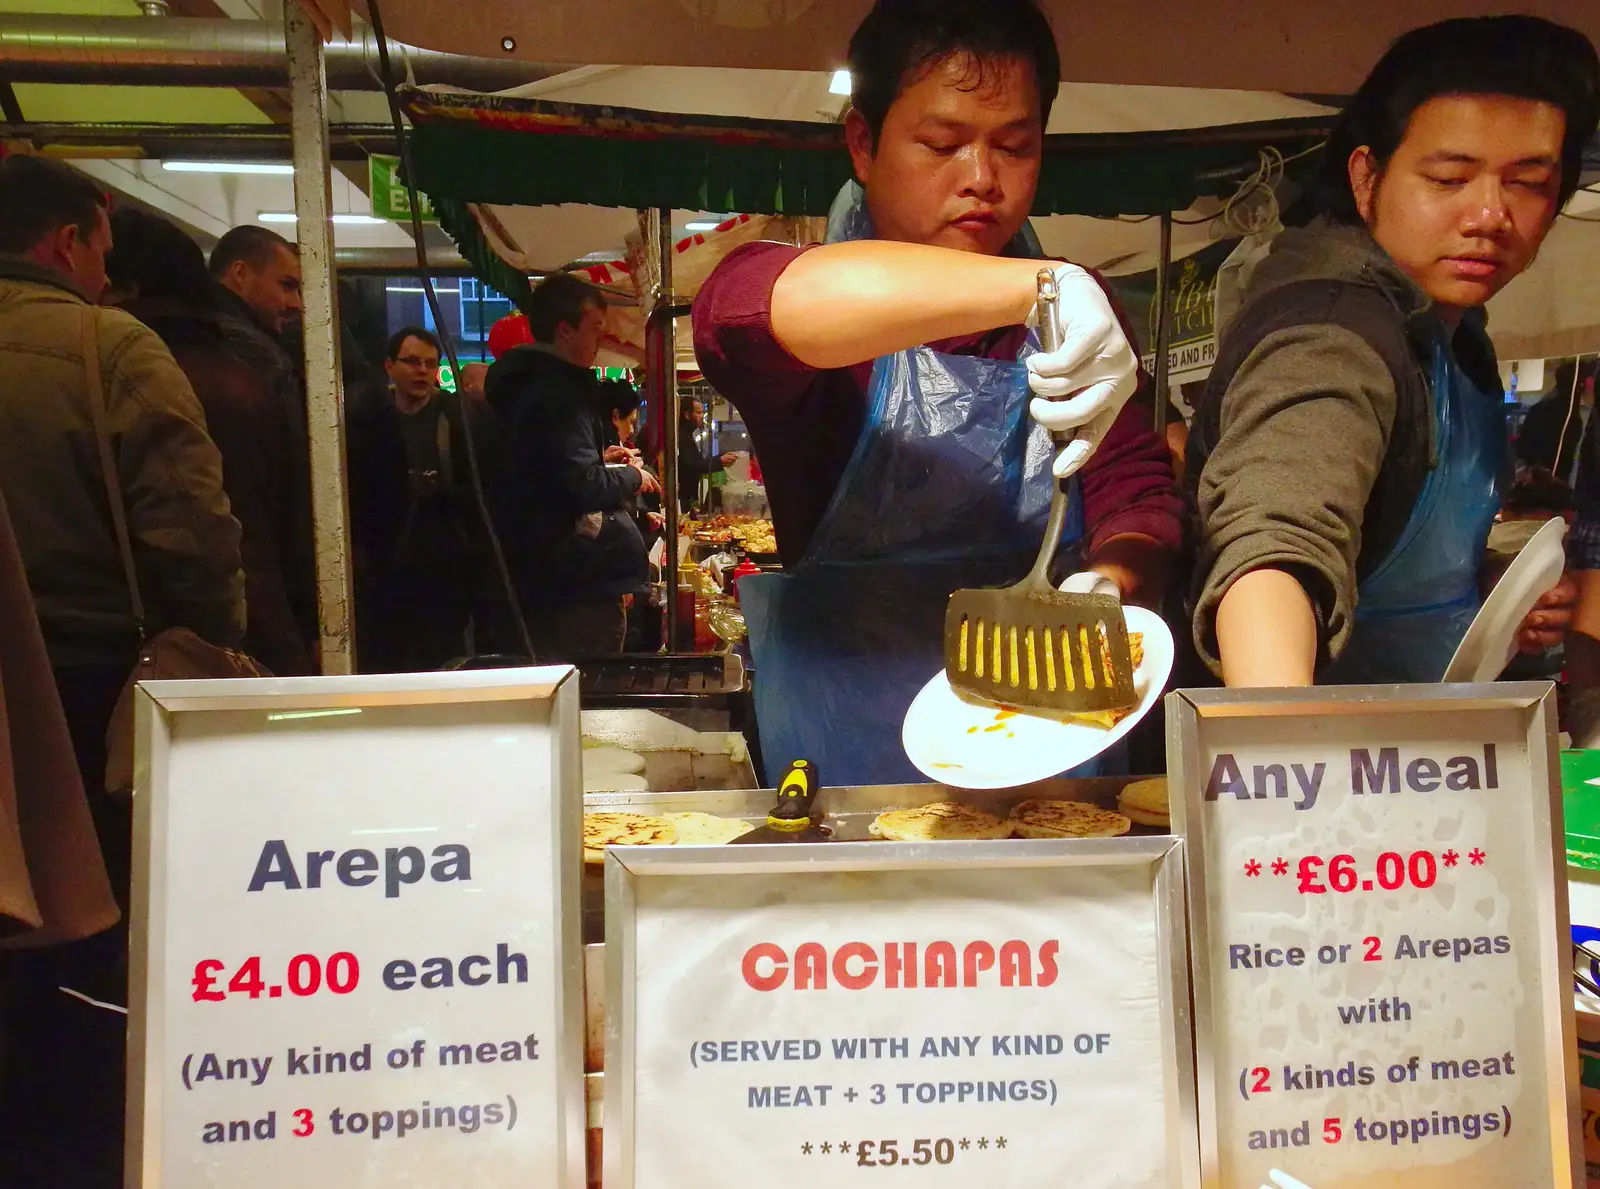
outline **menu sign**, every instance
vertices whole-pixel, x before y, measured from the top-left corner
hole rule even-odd
[[[1115,841],[765,846],[686,851],[612,850],[607,855],[608,1046],[605,1166],[608,1189],[879,1183],[882,1169],[899,1183],[921,1186],[1195,1186],[1197,1175],[1187,1034],[1180,845],[1168,837]]]
[[[1570,983],[1564,881],[1554,878],[1560,824],[1551,686],[1541,684],[1287,691],[1185,691],[1171,696],[1169,760],[1180,827],[1188,839],[1202,1147],[1207,1183],[1226,1189],[1305,1185],[1320,1189],[1370,1189],[1405,1182],[1463,1189],[1573,1185]]]
[[[577,696],[570,668],[267,682],[162,682],[141,686],[130,1049],[129,1183],[152,1189],[318,1185],[528,1183],[574,1189],[584,1184],[581,994],[578,939]]]

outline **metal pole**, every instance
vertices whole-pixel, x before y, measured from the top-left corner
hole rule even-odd
[[[344,442],[343,394],[338,342],[326,86],[323,46],[318,32],[299,4],[285,3],[285,32],[289,67],[297,223],[302,280],[305,365],[315,559],[318,592],[322,672],[326,674],[351,674],[355,668]]]
[[[1172,252],[1173,216],[1170,211],[1162,213],[1160,220],[1160,256],[1156,278],[1157,319],[1154,370],[1154,430],[1157,435],[1164,437],[1166,426],[1166,412],[1169,399],[1168,383],[1171,328],[1170,293],[1170,271]]]
[[[653,208],[649,214],[650,245],[659,263],[658,291],[651,316],[659,344],[656,354],[660,375],[654,386],[661,402],[663,462],[662,469],[663,505],[666,515],[663,581],[666,589],[666,647],[668,652],[677,652],[681,618],[678,605],[679,566],[678,543],[679,535],[678,470],[679,422],[676,379],[675,312],[673,292],[673,248],[670,208]]]

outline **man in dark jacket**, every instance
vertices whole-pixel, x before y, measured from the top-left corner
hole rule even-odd
[[[624,598],[646,581],[647,560],[641,535],[626,507],[635,495],[660,491],[659,484],[624,447],[606,447],[593,366],[604,327],[604,300],[594,288],[570,274],[555,274],[534,289],[526,312],[535,343],[511,350],[493,366],[486,381],[486,398],[501,418],[508,464],[501,525],[503,543],[537,654],[541,660],[569,660],[620,653],[625,635]]]
[[[469,622],[488,627],[480,608],[491,582],[487,541],[472,481],[472,463],[467,435],[472,432],[480,463],[487,464],[493,441],[486,428],[487,411],[437,387],[441,343],[431,331],[411,325],[391,335],[385,354],[386,386],[357,387],[347,399],[351,519],[355,552],[358,658],[362,672],[410,672],[436,669],[465,654]]]
[[[288,488],[294,453],[306,449],[293,417],[272,388],[270,375],[254,365],[258,354],[229,349],[237,340],[225,327],[201,250],[180,228],[159,217],[131,207],[118,211],[111,219],[115,245],[107,260],[114,302],[157,332],[187,376],[205,412],[207,426],[223,457],[223,484],[242,530],[241,555],[245,573],[247,624],[244,649],[278,676],[316,673],[312,637],[304,628],[289,595],[288,559],[309,548],[302,536],[305,527],[289,515],[298,504]]]
[[[680,400],[679,446],[678,451],[678,484],[680,505],[686,510],[701,502],[704,494],[703,481],[710,476],[722,472],[737,460],[737,454],[729,452],[713,457],[705,454],[696,436],[706,423],[706,411],[703,403],[698,397],[686,396]]]
[[[229,348],[261,377],[288,420],[291,445],[282,459],[283,533],[282,563],[287,597],[300,631],[310,641],[319,637],[309,470],[309,433],[303,377],[295,354],[288,349],[284,336],[297,328],[302,304],[300,266],[296,247],[268,228],[248,223],[227,231],[213,248],[207,264],[214,284],[212,295]]]

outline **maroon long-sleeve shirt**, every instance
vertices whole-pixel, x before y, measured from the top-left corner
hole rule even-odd
[[[806,248],[763,242],[740,246],[718,265],[699,292],[693,307],[694,342],[700,367],[712,385],[740,411],[760,458],[782,561],[791,568],[801,560],[843,475],[865,423],[872,361],[842,369],[819,370],[797,360],[775,338],[771,322],[772,290],[778,277]],[[1168,447],[1150,428],[1149,405],[1131,400],[1079,475],[1085,516],[1087,557],[1112,536],[1141,533],[1176,551],[1183,536],[1183,502],[1175,484]],[[1015,326],[928,345],[943,353],[1014,360],[1026,339],[1026,328]]]

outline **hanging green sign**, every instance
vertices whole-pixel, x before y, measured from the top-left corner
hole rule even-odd
[[[373,217],[391,221],[410,222],[412,218],[409,193],[400,175],[398,157],[379,154],[369,154],[369,184],[370,212]],[[426,194],[419,192],[417,196],[421,207],[420,214],[424,222],[437,222],[431,202]]]

